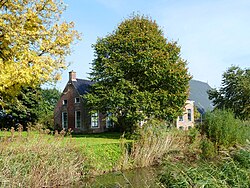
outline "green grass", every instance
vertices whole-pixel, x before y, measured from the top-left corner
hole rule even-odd
[[[95,175],[105,173],[116,170],[118,168],[123,152],[121,146],[120,148],[121,140],[121,134],[119,133],[98,133],[96,134],[85,134],[73,135],[72,138],[67,138],[67,137],[64,139],[72,139],[70,140],[77,146],[75,147],[81,148],[81,150],[84,156],[87,156],[86,161],[87,159],[85,168],[88,174]],[[126,142],[131,142],[128,140],[126,140]]]
[[[9,183],[8,186],[15,182],[22,186],[26,184],[32,187],[36,184],[41,187],[46,186],[63,185],[73,183],[87,177],[120,170],[129,169],[137,167],[149,166],[159,161],[172,145],[169,141],[174,137],[167,133],[162,135],[154,136],[151,129],[142,134],[140,139],[135,141],[125,139],[118,133],[110,133],[69,135],[66,133],[52,134],[47,131],[17,132],[0,131],[0,136],[0,164],[0,178]],[[149,134],[154,137],[148,140],[145,136]],[[40,175],[36,166],[43,169]],[[70,176],[65,176],[72,173],[74,177]],[[165,142],[167,138],[168,142]],[[0,187],[2,186],[0,181]],[[53,181],[55,178],[56,182]]]
[[[119,143],[120,141],[121,134],[119,133],[99,133],[97,134],[86,134],[74,135],[72,136],[72,140],[74,140],[77,145],[86,145],[84,146],[99,145],[108,144]]]
[[[119,138],[120,140],[121,134],[119,133],[99,133],[95,134],[80,134],[72,135],[72,137],[67,136],[66,135],[64,139],[70,139],[74,141],[77,145],[86,145],[90,146],[91,145],[108,144],[115,143],[119,143]],[[6,137],[11,137],[11,132],[9,131],[3,132],[5,131],[0,131],[0,139]],[[41,134],[37,131],[32,131],[31,133],[30,131],[30,136],[37,138]],[[42,135],[48,138],[54,138],[54,135],[48,134],[44,134]],[[24,131],[21,133],[22,137],[26,138],[27,137],[27,133],[28,132]],[[19,134],[16,130],[14,133],[15,138],[19,136]]]
[[[92,148],[92,146],[95,146],[100,145],[100,147],[103,147],[103,145],[116,144],[120,144],[121,133],[112,132],[114,133],[105,132],[107,133],[84,134],[74,134],[70,136],[66,134],[61,141],[64,142],[70,141],[74,143],[75,146],[82,147],[87,147]],[[41,136],[47,138],[48,142],[51,142],[55,137],[55,135],[49,134],[40,133],[37,131],[32,131],[29,136],[33,139],[37,139]],[[0,139],[10,139],[11,137],[11,132],[9,131],[3,132],[5,131],[0,131]],[[24,130],[21,134],[22,139],[23,138],[27,138],[28,133]],[[14,133],[14,137],[15,139],[19,137],[19,134],[16,130]],[[126,142],[131,142],[131,140],[126,140]]]
[[[250,151],[244,150],[239,150],[235,153],[226,158],[220,161],[198,161],[190,163],[184,162],[166,162],[163,172],[160,177],[163,187],[181,187],[185,188],[190,187],[195,187],[220,188],[239,187],[246,188],[250,187],[250,171],[249,167],[250,163]]]
[[[244,145],[240,144],[237,144],[233,147],[227,148],[223,147],[219,148],[221,150],[212,151],[208,152],[210,146],[204,147],[207,154],[205,155],[200,146],[204,141],[208,141],[213,147],[213,143],[209,139],[202,137],[196,130],[192,130],[187,132],[187,136],[186,146],[182,149],[176,152],[169,154],[166,158],[163,170],[160,175],[159,178],[162,183],[162,187],[190,187],[220,188],[239,187],[246,188],[250,187],[250,142],[246,138]],[[249,127],[245,127],[248,132],[245,134],[249,134]],[[183,139],[186,137],[183,135]]]
[[[7,182],[6,186],[11,185],[16,182],[21,184],[30,181],[30,186],[37,184],[41,186],[58,184],[65,184],[76,181],[84,177],[101,174],[116,170],[119,168],[119,164],[122,158],[123,153],[123,149],[120,145],[121,141],[120,140],[121,135],[118,133],[84,134],[80,135],[66,135],[62,136],[61,134],[55,135],[49,133],[34,131],[28,132],[20,132],[0,131],[0,172],[0,178]],[[44,170],[43,179],[32,170],[37,166],[41,166]],[[64,178],[56,177],[52,178],[58,180],[53,183],[48,179],[53,177],[49,173],[54,172],[55,171]],[[75,174],[74,178],[70,179],[61,174],[63,171],[67,171],[68,173]],[[42,184],[29,178],[39,176],[35,179],[41,179]],[[69,166],[78,166],[74,170]],[[126,142],[129,142],[129,140],[122,139]],[[82,160],[75,161],[80,158]],[[77,165],[73,165],[74,162]],[[0,186],[2,185],[0,180]]]
[[[10,140],[6,137],[2,137],[0,147],[0,187],[54,187],[58,185],[66,185],[78,181],[83,177],[82,172],[86,160],[86,156],[82,155],[79,149],[73,146],[69,140],[69,142],[61,141],[61,138],[53,138],[47,135],[32,134],[28,137],[19,137],[17,136]]]

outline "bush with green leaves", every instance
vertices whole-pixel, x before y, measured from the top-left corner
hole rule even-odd
[[[243,126],[243,122],[235,117],[233,113],[233,112],[225,110],[215,110],[215,111],[207,113],[205,118],[205,122],[202,124],[201,128],[202,134],[205,134],[208,139],[214,143],[216,147],[225,147],[227,148],[235,145],[236,144],[243,144],[246,142],[248,134],[250,127],[248,126]]]
[[[211,159],[215,157],[217,151],[216,150],[214,143],[208,139],[205,138],[201,140],[200,144],[200,148],[202,153],[201,152],[201,157],[205,159]]]
[[[170,161],[172,162],[167,161],[164,166],[162,172],[159,177],[163,187],[197,187],[214,187],[218,188],[239,187],[246,188],[250,187],[250,173],[249,169],[250,165],[250,150],[249,144],[240,150],[236,150],[232,153],[228,153],[228,156],[222,160],[214,162],[200,161],[192,163],[182,162],[178,161],[176,162]]]

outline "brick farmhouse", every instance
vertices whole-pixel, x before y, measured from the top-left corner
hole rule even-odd
[[[69,74],[69,80],[65,87],[61,96],[54,110],[54,119],[55,129],[60,129],[64,128],[67,129],[71,128],[75,132],[83,132],[94,133],[103,132],[107,130],[112,126],[112,124],[107,114],[96,113],[90,114],[84,104],[82,96],[88,92],[90,87],[94,83],[88,80],[80,79],[76,78],[76,72],[72,71]],[[186,102],[183,115],[177,118],[176,123],[177,128],[186,130],[194,126],[194,106],[196,106],[198,110],[202,115],[207,110],[212,110],[212,103],[208,100],[208,96],[206,92],[210,88],[208,84],[200,81],[191,80],[190,85],[190,94],[189,98]]]

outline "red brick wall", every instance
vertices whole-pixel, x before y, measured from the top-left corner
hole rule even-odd
[[[62,128],[62,112],[67,112],[68,116],[68,128],[70,128],[76,132],[88,132],[93,133],[100,132],[104,132],[105,130],[106,123],[104,119],[104,115],[103,114],[99,114],[99,127],[97,128],[91,128],[91,116],[86,108],[83,103],[82,97],[80,96],[79,95],[77,91],[70,81],[69,81],[66,86],[54,110],[54,117],[55,129],[60,128]],[[80,111],[81,115],[81,128],[75,128],[75,111]],[[75,103],[75,98],[77,97],[81,98],[80,99],[80,103]],[[67,100],[67,105],[63,105],[63,100]]]
[[[77,95],[73,85],[69,83],[68,83],[61,96],[61,97],[58,102],[54,111],[54,116],[55,126],[60,126],[58,127],[62,128],[62,112],[67,112],[68,114],[68,128],[74,129],[75,127],[75,120],[74,115],[75,111],[74,106],[74,99]],[[67,100],[67,105],[63,105],[63,100]]]

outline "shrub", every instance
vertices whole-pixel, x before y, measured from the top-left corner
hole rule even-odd
[[[198,138],[200,134],[197,128],[192,128],[188,131],[188,135],[190,144],[193,144]]]
[[[233,156],[229,156],[225,159],[216,163],[214,162],[201,161],[194,163],[185,163],[177,162],[179,163],[167,162],[165,165],[162,172],[159,177],[163,187],[196,187],[215,187],[220,188],[237,187],[241,187],[245,188],[250,187],[250,178],[249,164],[250,159],[249,150],[242,149],[242,150],[236,152],[238,157]]]
[[[212,143],[209,139],[203,138],[200,143],[200,148],[202,152],[201,155],[202,158],[207,159],[211,159],[215,157],[216,153],[216,149],[213,142]]]
[[[224,110],[215,110],[215,111],[207,113],[205,118],[205,122],[203,123],[201,127],[202,133],[206,135],[208,139],[209,139],[214,143],[216,147],[224,146],[225,147],[229,147],[234,145],[238,143],[245,143],[246,139],[246,127],[241,124],[244,124],[240,120],[235,118],[233,112]]]
[[[235,162],[236,161],[241,167],[249,170],[250,168],[250,147],[248,147],[248,150],[242,149],[241,149],[233,154],[233,158]],[[248,146],[250,146],[249,144]]]

